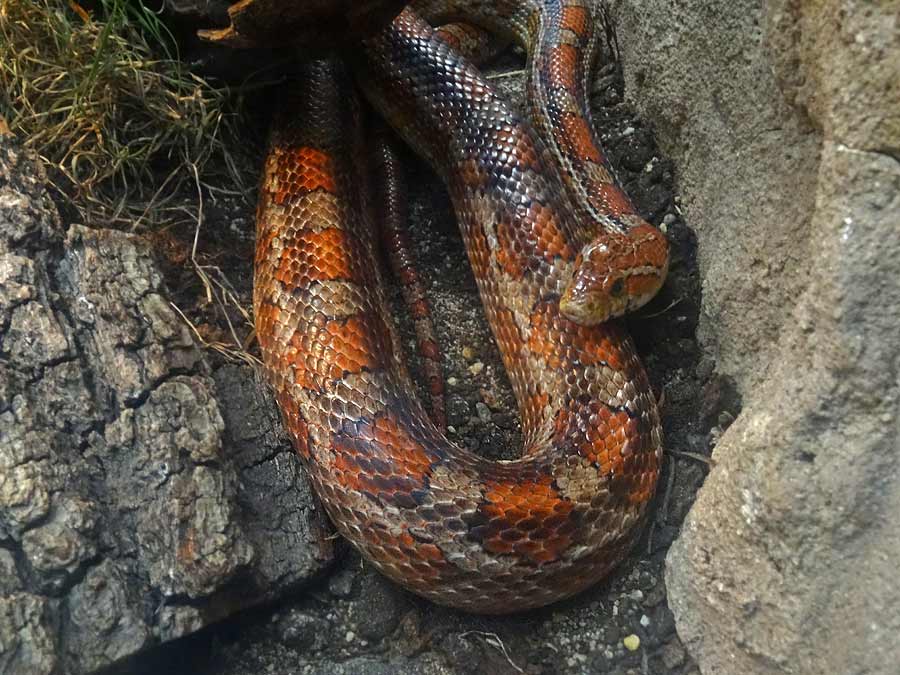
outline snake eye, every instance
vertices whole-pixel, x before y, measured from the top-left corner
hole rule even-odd
[[[611,286],[610,291],[612,295],[617,297],[623,294],[624,288],[624,281],[622,278],[618,278]]]

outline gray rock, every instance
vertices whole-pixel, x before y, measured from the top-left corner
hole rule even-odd
[[[240,478],[237,488],[237,501],[241,508],[240,517],[245,533],[255,552],[253,571],[257,586],[274,596],[303,582],[330,562],[334,552],[332,530],[323,511],[319,508],[297,457],[282,427],[277,407],[269,390],[249,366],[225,365],[215,372],[216,393],[225,423],[225,442],[229,450],[228,456],[238,469]]]
[[[51,615],[51,601],[44,597],[26,593],[13,593],[0,596],[0,672],[13,674],[24,673],[31,675],[49,675],[55,671],[58,664]]]
[[[140,650],[152,642],[151,630],[141,615],[139,603],[135,602],[133,591],[122,577],[118,566],[108,559],[90,569],[81,583],[72,589],[67,600],[71,625],[66,637],[66,655],[68,662],[76,665],[73,670],[85,672],[95,669],[97,664],[114,663]]]
[[[697,230],[704,291],[700,330],[704,349],[715,358],[717,373],[732,378],[745,407],[714,448],[715,464],[668,559],[667,582],[681,637],[705,673],[895,672],[900,656],[900,590],[896,583],[896,561],[900,556],[900,475],[897,464],[900,395],[898,329],[900,323],[900,45],[897,1],[860,6],[846,1],[775,0],[681,4],[619,0],[615,8],[631,98],[656,125],[663,146],[679,167],[684,212]]]
[[[322,533],[323,522],[285,439],[272,433],[273,424],[246,401],[265,400],[249,369],[231,369],[213,378],[204,356],[194,345],[188,328],[171,307],[147,241],[121,232],[72,225],[65,231],[44,189],[45,178],[33,159],[8,138],[0,138],[0,673],[93,672],[155,643],[184,635],[236,610],[275,597],[319,572],[331,559],[331,545]],[[244,386],[240,398],[226,395]]]
[[[328,583],[328,588],[332,595],[336,597],[345,599],[351,597],[357,577],[359,571],[349,568],[344,568],[329,578]]]
[[[359,620],[358,631],[363,638],[374,641],[382,639],[390,635],[397,627],[404,604],[402,596],[397,593],[395,588],[382,576],[369,568],[361,580],[360,601],[357,611]]]
[[[297,610],[291,610],[279,620],[277,626],[279,639],[286,645],[302,652],[307,652],[321,649],[330,640],[328,623],[322,618],[308,612]]]
[[[749,383],[759,381],[766,373],[758,365],[772,349],[781,327],[785,308],[791,306],[801,290],[804,276],[793,271],[805,268],[819,142],[808,121],[797,117],[781,94],[764,46],[762,1],[718,2],[676,7],[661,1],[644,3],[617,0],[614,11],[625,68],[627,97],[654,123],[662,147],[678,168],[682,207],[700,239],[699,257],[704,299],[700,329],[705,347],[717,362],[719,372]],[[791,176],[791,189],[785,189],[784,176]]]
[[[663,664],[667,669],[672,670],[684,663],[685,657],[685,653],[683,648],[677,640],[673,640],[662,647],[660,654]]]

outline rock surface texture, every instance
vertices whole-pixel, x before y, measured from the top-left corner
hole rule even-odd
[[[213,376],[187,327],[166,299],[162,279],[146,240],[118,232],[74,225],[64,231],[37,164],[9,138],[0,137],[0,674],[84,673],[94,671],[148,646],[189,633],[240,608],[271,598],[319,571],[330,558],[332,546],[321,536],[321,522],[288,445],[272,433],[272,404],[261,395],[234,391],[247,386],[247,376],[222,368]]]
[[[715,446],[713,468],[668,558],[667,582],[680,636],[705,673],[894,673],[900,660],[900,588],[895,579],[900,550],[900,242],[900,2],[778,0],[699,3],[621,0],[614,4],[630,99],[656,127],[661,144],[679,167],[684,214],[697,230],[703,298],[699,329],[705,352],[714,356],[717,372],[733,380],[744,409]]]

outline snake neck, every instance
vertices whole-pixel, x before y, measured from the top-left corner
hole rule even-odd
[[[467,21],[519,44],[527,53],[526,83],[528,115],[546,152],[545,165],[556,167],[573,217],[569,226],[573,244],[581,253],[563,299],[563,310],[570,319],[587,324],[599,323],[639,308],[657,293],[668,271],[668,246],[664,235],[644,221],[621,187],[591,121],[590,99],[591,77],[600,49],[599,27],[607,23],[597,3],[586,0],[518,0],[514,2],[479,0],[429,0],[417,4],[432,23]]]
[[[633,224],[620,216],[636,212],[628,197],[619,189],[612,167],[600,149],[600,142],[590,123],[589,96],[592,70],[599,51],[597,28],[601,19],[595,3],[585,0],[419,0],[411,6],[433,25],[464,22],[469,23],[517,44],[527,53],[526,87],[530,120],[560,168],[575,209],[583,223],[581,238],[586,245],[596,234],[595,223],[610,234],[627,232]]]

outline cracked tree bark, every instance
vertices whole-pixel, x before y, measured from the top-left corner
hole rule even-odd
[[[11,139],[0,137],[0,673],[92,672],[157,642],[180,637],[241,608],[272,598],[318,573],[333,556],[323,520],[287,441],[271,432],[275,406],[247,368],[225,367],[213,375],[185,325],[169,304],[162,279],[146,240],[120,232],[73,225],[65,231],[44,187],[45,178],[36,162]]]

